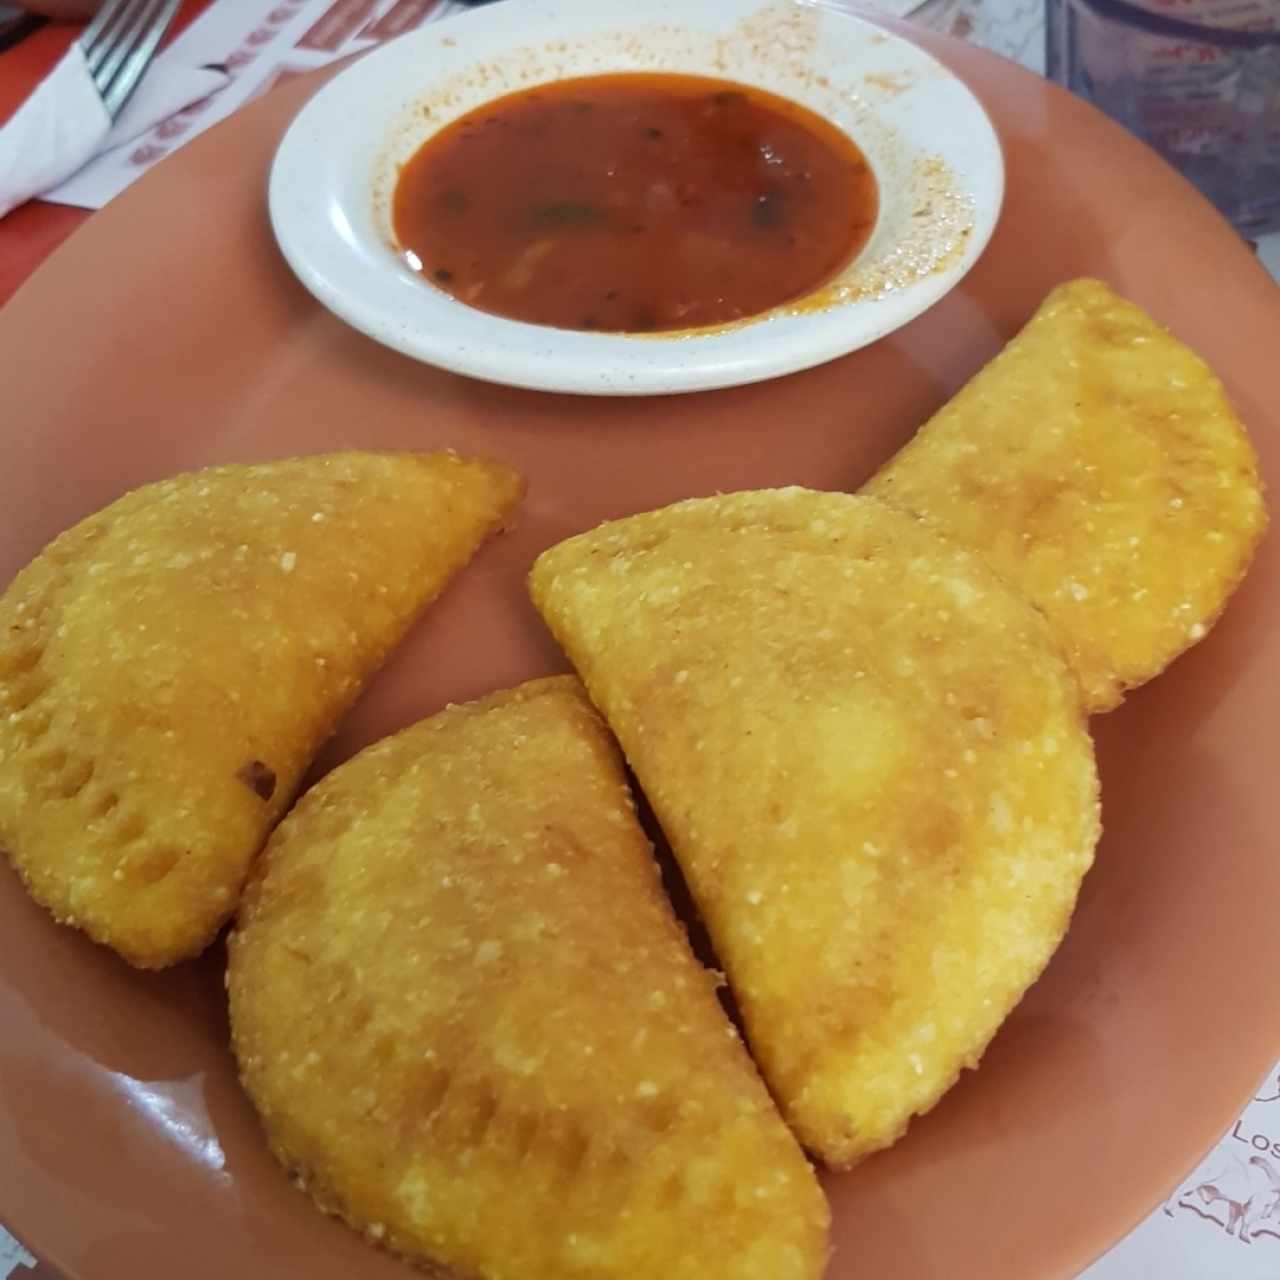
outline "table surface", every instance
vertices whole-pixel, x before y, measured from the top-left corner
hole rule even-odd
[[[1206,1200],[1201,1185],[1192,1177],[1167,1202],[1086,1273],[1085,1280],[1198,1280],[1209,1275],[1273,1280],[1280,1272],[1280,1234],[1262,1229],[1249,1242],[1238,1238],[1229,1204]],[[1035,70],[1043,67],[1043,0],[928,0],[916,15],[930,26],[963,35]],[[92,214],[80,209],[33,201],[0,220],[0,306],[42,262]],[[7,118],[42,75],[54,65],[76,33],[76,27],[52,22],[0,56],[0,122]],[[1234,1150],[1280,1134],[1280,1078],[1273,1072],[1272,1087],[1264,1086],[1205,1163],[1230,1159]],[[13,1273],[20,1280],[53,1277],[0,1228],[0,1279]],[[212,0],[185,0],[175,25],[174,35],[206,9]],[[1259,246],[1263,262],[1280,279],[1280,235]]]

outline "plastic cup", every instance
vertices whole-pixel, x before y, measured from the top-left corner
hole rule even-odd
[[[1046,0],[1046,70],[1049,77],[1090,101],[1148,143],[1181,172],[1246,236],[1255,237],[1280,229],[1280,0],[1160,0],[1145,8],[1125,0]]]

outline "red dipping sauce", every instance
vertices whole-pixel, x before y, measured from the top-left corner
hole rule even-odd
[[[800,105],[758,89],[709,78],[669,74],[624,73],[562,81],[498,99],[459,119],[428,140],[402,169],[394,194],[393,228],[407,259],[433,283],[471,306],[509,318],[568,329],[649,332],[728,323],[803,297],[836,276],[866,244],[879,209],[877,182],[862,152],[844,133]]]

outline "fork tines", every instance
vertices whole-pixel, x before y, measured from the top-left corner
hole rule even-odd
[[[116,118],[137,85],[155,53],[160,41],[180,6],[180,0],[106,0],[96,16],[83,32],[79,41],[91,76],[111,119]]]

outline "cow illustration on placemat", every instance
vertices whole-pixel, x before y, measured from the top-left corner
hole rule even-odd
[[[1280,1240],[1280,1161],[1260,1154],[1239,1154],[1225,1150],[1220,1145],[1165,1202],[1164,1213],[1172,1218],[1178,1209],[1188,1210],[1224,1229],[1227,1234],[1248,1245],[1265,1236]]]
[[[1260,1089],[1259,1093],[1254,1099],[1254,1103],[1266,1103],[1280,1101],[1280,1074],[1276,1074],[1267,1081]]]
[[[1171,1218],[1181,1209],[1212,1223],[1242,1243],[1251,1244],[1266,1236],[1280,1242],[1280,1140],[1273,1136],[1276,1126],[1267,1122],[1280,1113],[1280,1108],[1266,1105],[1280,1102],[1280,1064],[1259,1087],[1256,1095],[1225,1137],[1167,1199],[1162,1209]]]

